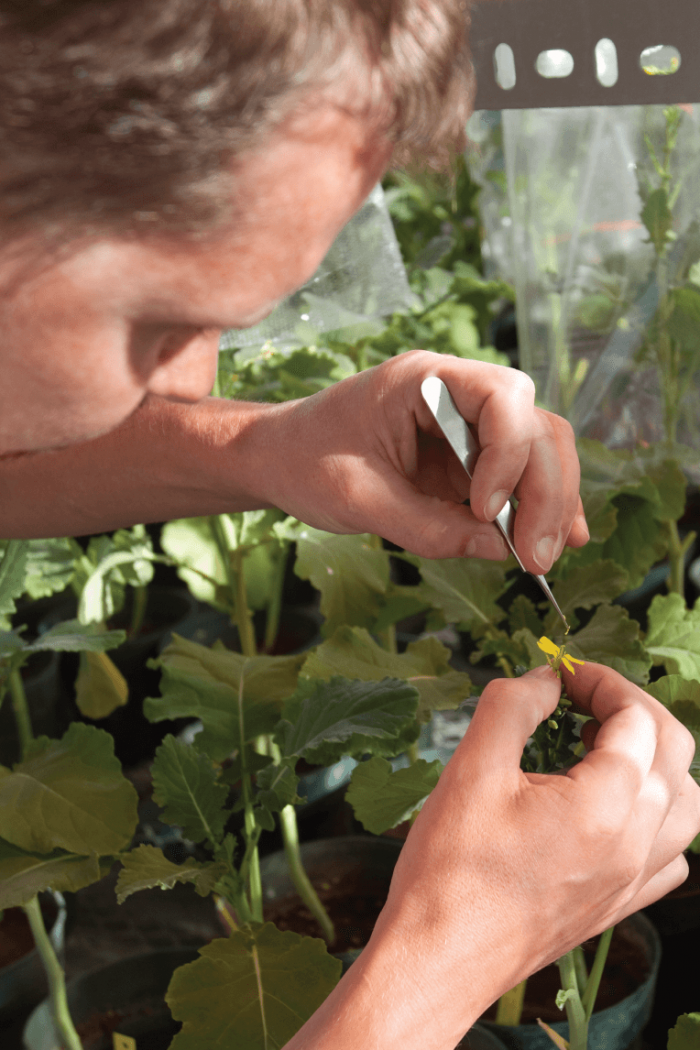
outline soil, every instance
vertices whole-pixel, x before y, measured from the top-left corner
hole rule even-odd
[[[10,965],[34,949],[34,942],[30,927],[22,909],[17,907],[4,910],[0,924],[0,968]],[[48,930],[52,927],[56,917],[56,906],[50,901],[42,902],[42,911]]]
[[[181,1024],[173,1020],[162,998],[154,998],[118,1010],[96,1011],[83,1022],[75,1025],[84,1050],[112,1050],[113,1046],[112,1032],[136,1038],[138,1050],[167,1050],[173,1038],[181,1028]]]
[[[334,952],[342,952],[366,946],[380,912],[386,901],[389,885],[388,879],[380,886],[378,880],[373,880],[374,885],[367,885],[367,874],[362,874],[353,882],[346,872],[335,875],[331,871],[323,876],[310,876],[312,884],[329,915],[336,931],[336,941],[328,948]],[[293,894],[268,903],[264,907],[264,920],[273,922],[281,930],[290,930],[306,936],[322,937],[321,927],[298,895]]]
[[[595,1005],[596,1013],[618,1003],[631,994],[645,981],[650,969],[642,937],[627,920],[623,920],[614,931]],[[548,1023],[566,1020],[565,1012],[558,1009],[555,1004],[555,998],[561,986],[559,972],[556,964],[551,964],[528,978],[521,1023],[535,1022],[538,1017]],[[587,968],[590,973],[599,936],[583,944]],[[480,1020],[496,1021],[496,1004],[495,1002],[482,1016]]]

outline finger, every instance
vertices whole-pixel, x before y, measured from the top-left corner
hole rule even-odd
[[[626,812],[630,818],[641,797],[646,802],[645,820],[640,823],[640,836],[655,838],[678,794],[692,759],[692,737],[664,708],[641,690],[610,669],[592,663],[578,668],[575,677],[565,671],[567,693],[580,707],[591,710],[599,723],[592,749],[581,762],[568,771],[567,776],[586,790],[592,811],[599,813],[604,822],[612,812],[619,821]]]
[[[520,760],[527,741],[538,725],[554,711],[561,696],[561,683],[552,669],[547,664],[528,672],[517,679],[499,679],[488,684],[482,693],[466,734],[455,752],[456,766],[462,766],[471,780],[478,781],[480,777],[520,777]]]
[[[587,751],[591,751],[594,746],[597,733],[600,728],[600,724],[594,718],[581,725],[580,733],[580,737]]]
[[[578,503],[578,508],[570,531],[566,541],[566,546],[577,548],[584,546],[590,539],[590,533],[587,524],[582,502],[579,496]]]
[[[689,845],[700,831],[700,788],[688,773],[680,789],[649,853],[646,866],[647,873],[653,874],[662,869]],[[645,819],[645,812],[640,816]]]
[[[566,421],[549,413],[537,411],[529,459],[516,490],[519,503],[515,521],[515,546],[526,568],[536,574],[548,572],[554,562],[560,555],[568,538],[579,507],[580,468],[572,429]]]
[[[469,507],[422,493],[410,482],[395,471],[389,469],[380,475],[369,473],[363,473],[361,489],[349,498],[359,513],[355,526],[360,531],[369,531],[367,522],[371,520],[371,531],[412,553],[426,558],[444,558],[473,557],[502,560],[508,557],[509,552],[496,526],[478,521]]]
[[[616,923],[630,915],[646,907],[660,899],[686,881],[690,868],[682,852],[655,874],[643,885],[615,919]]]

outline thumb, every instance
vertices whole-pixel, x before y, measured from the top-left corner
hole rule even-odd
[[[546,664],[528,672],[516,679],[500,679],[490,682],[482,693],[466,734],[461,743],[466,746],[461,759],[467,759],[475,777],[519,773],[521,756],[527,741],[539,724],[554,711],[561,696],[561,682],[552,669]]]

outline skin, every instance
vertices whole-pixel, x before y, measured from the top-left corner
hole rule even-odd
[[[579,496],[579,471],[572,431],[563,420],[535,408],[533,384],[518,371],[414,350],[307,399],[275,406],[231,403],[207,397],[215,376],[219,330],[253,324],[313,273],[332,241],[388,165],[392,151],[380,134],[339,108],[318,106],[312,115],[282,127],[261,152],[244,158],[232,178],[232,191],[249,216],[196,247],[173,240],[110,240],[90,245],[20,281],[8,255],[0,256],[0,366],[0,534],[9,537],[84,534],[142,522],[277,506],[313,525],[336,532],[374,532],[426,557],[504,557],[505,550],[492,521],[511,491],[519,497],[515,543],[528,569],[546,572],[565,544],[581,546],[588,536]],[[286,1050],[387,1050],[451,1050],[489,1003],[537,968],[680,884],[689,871],[681,852],[700,830],[700,791],[687,775],[694,748],[692,737],[661,705],[611,670],[589,665],[565,683],[573,700],[596,720],[583,736],[591,754],[565,777],[538,777],[520,772],[519,758],[530,733],[556,706],[561,686],[548,669],[486,688],[471,726],[411,830],[369,947]],[[464,417],[475,426],[482,450],[471,485],[422,403],[419,384],[428,374],[443,377]]]

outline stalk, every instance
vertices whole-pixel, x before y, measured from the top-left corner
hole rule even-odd
[[[580,995],[573,950],[558,960],[558,964],[563,991],[571,991],[575,993],[566,1000],[565,1007],[569,1024],[569,1044],[570,1050],[587,1050],[589,1017],[584,1008]]]
[[[527,983],[526,979],[499,998],[497,1009],[495,1023],[507,1026],[516,1026],[520,1024]]]
[[[280,811],[280,825],[283,837],[283,845],[292,879],[299,895],[321,926],[325,940],[330,946],[334,943],[336,936],[333,924],[323,904],[319,898],[303,866],[300,850],[297,820],[294,806],[289,804]],[[278,766],[281,761],[281,751],[271,736],[267,736],[265,750]]]
[[[13,668],[9,674],[9,686],[15,720],[21,748],[22,757],[26,756],[29,746],[34,738],[29,709],[19,668]]]
[[[35,944],[41,958],[48,979],[50,1004],[58,1036],[66,1050],[82,1050],[82,1044],[69,1013],[67,1000],[64,974],[46,930],[37,895],[22,907],[31,929]]]
[[[264,644],[264,652],[270,652],[274,645],[278,632],[282,605],[282,599],[284,580],[287,561],[287,545],[280,547],[278,552],[272,580],[272,592],[270,602],[268,603],[266,621]]]
[[[148,595],[146,586],[134,587],[132,615],[131,617],[130,632],[131,636],[137,635],[144,623]]]
[[[280,822],[283,838],[284,848],[292,879],[299,895],[321,926],[325,940],[330,946],[334,943],[336,936],[333,924],[323,904],[319,898],[303,866],[300,852],[296,814],[294,808],[291,804],[284,807],[280,813]]]
[[[248,607],[245,579],[243,568],[243,552],[240,548],[232,552],[236,580],[235,601],[235,616],[238,629],[242,653],[249,658],[257,655],[257,649],[251,613]]]
[[[251,914],[254,921],[263,922],[262,903],[262,889],[256,833],[257,829],[253,808],[251,785],[251,776],[246,767],[246,758],[243,710],[243,694],[245,667],[244,663],[240,676],[238,701],[241,765],[241,777],[244,802],[244,824],[247,843],[246,855],[241,866],[241,875],[245,879],[247,875],[250,892],[250,900]]]
[[[582,995],[582,1004],[585,1011],[586,1019],[590,1020],[593,1011],[600,982],[607,957],[612,936],[614,931],[614,926],[602,933],[596,952],[590,975]]]

